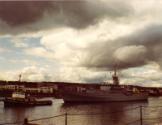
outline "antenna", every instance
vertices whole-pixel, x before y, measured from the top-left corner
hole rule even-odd
[[[117,65],[115,63],[114,70],[114,76],[117,76]]]

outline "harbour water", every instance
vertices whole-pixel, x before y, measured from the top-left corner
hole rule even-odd
[[[161,118],[162,110],[162,97],[156,97],[154,98],[149,98],[148,102],[126,102],[104,103],[97,103],[93,104],[89,103],[83,104],[64,104],[62,100],[57,100],[53,99],[53,105],[51,106],[26,107],[4,107],[3,102],[0,102],[0,124],[7,123],[11,123],[20,124],[22,125],[22,123],[18,123],[16,122],[23,121],[26,117],[30,120],[36,120],[31,122],[43,125],[97,125],[124,125],[128,124],[133,125],[140,125],[140,115],[141,117],[140,110],[140,106],[144,106],[142,108],[142,119],[143,125],[158,125],[162,124],[162,116]],[[57,115],[62,115],[58,117],[52,117]],[[39,119],[41,118],[46,118],[44,119]],[[67,113],[67,115],[64,114]]]

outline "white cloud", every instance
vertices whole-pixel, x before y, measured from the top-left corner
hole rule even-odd
[[[136,62],[137,59],[140,63],[141,62],[145,61],[145,57],[146,55],[147,49],[146,47],[141,45],[140,46],[136,46],[132,45],[134,46],[126,46],[119,48],[114,52],[114,56],[120,61],[128,63],[132,63]]]
[[[0,53],[3,53],[9,51],[7,48],[0,48]]]
[[[46,67],[41,67],[41,68],[34,66],[28,66],[30,67],[26,67],[20,70],[11,71],[7,71],[2,73],[0,73],[0,78],[3,80],[11,81],[9,80],[17,81],[19,80],[19,76],[21,73],[22,77],[21,80],[24,81],[51,81],[51,77],[48,73],[48,69],[47,71]]]
[[[36,56],[41,57],[47,58],[50,59],[54,58],[53,53],[49,51],[42,47],[34,47],[32,48],[28,48],[23,51],[28,55]]]
[[[102,45],[102,42],[104,42],[108,40],[112,40],[125,35],[130,34],[134,29],[135,28],[131,26],[133,25],[119,24],[117,26],[116,22],[106,21],[108,20],[104,20],[97,25],[89,27],[83,30],[78,30],[67,28],[62,28],[54,30],[52,30],[46,34],[42,36],[41,43],[44,47],[53,52],[53,56],[57,59],[62,63],[74,65],[78,65],[80,63],[81,59],[85,57],[87,47],[92,44],[100,42]]]
[[[22,70],[21,72],[22,76],[22,80],[29,81],[49,81],[50,80],[50,76],[49,75],[44,67],[39,68],[34,66],[30,66],[32,67],[27,67]]]
[[[50,68],[47,66],[41,67],[41,68],[37,66],[28,66],[30,67],[25,67],[22,69],[17,70],[13,71],[8,71],[1,73],[0,74],[0,78],[1,80],[5,80],[9,81],[12,80],[17,81],[19,80],[19,76],[20,74],[22,75],[21,80],[24,81],[39,81],[37,82],[45,81],[70,82],[85,82],[83,83],[90,82],[96,82],[96,80],[103,82],[102,78],[103,76],[99,73],[92,72],[84,68],[80,68],[66,67],[62,67],[58,69],[58,70],[54,72],[50,72],[50,70],[46,68]]]
[[[37,62],[33,60],[29,59],[24,59],[20,60],[14,59],[10,59],[12,60],[8,60],[12,63],[19,64],[19,63],[23,64],[27,66],[33,66],[37,65]]]
[[[141,67],[131,68],[127,69],[122,71],[120,75],[121,77],[121,83],[124,84],[131,84],[143,86],[162,86],[161,82],[162,78],[162,71],[160,70],[160,66],[157,64],[153,62],[149,64]]]
[[[19,74],[22,74],[22,81],[39,81],[37,82],[46,81],[51,81],[70,82],[90,83],[101,83],[105,82],[112,83],[112,80],[111,75],[113,74],[106,71],[100,72],[96,72],[89,70],[85,68],[77,67],[76,68],[72,67],[61,67],[56,71],[52,72],[49,68],[49,66],[44,66],[40,67],[36,66],[28,66],[30,67],[26,67],[20,70],[3,72],[4,73],[0,73],[0,79],[5,80],[14,80],[18,81],[19,79]],[[143,67],[127,69],[120,72],[119,73],[120,84],[131,84],[143,86],[162,86],[161,82],[159,81],[162,81],[161,76],[162,76],[162,72],[160,70],[158,65],[154,63],[152,64],[150,64]]]

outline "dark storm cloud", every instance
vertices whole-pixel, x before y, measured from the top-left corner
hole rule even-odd
[[[125,69],[125,68],[141,66],[153,61],[157,63],[161,66],[162,66],[162,52],[161,54],[162,48],[162,25],[153,25],[143,29],[135,31],[135,32],[127,36],[119,38],[115,40],[102,42],[98,41],[98,42],[94,44],[89,46],[87,49],[87,53],[86,57],[81,63],[81,65],[89,68],[101,70],[112,70],[112,67],[113,69],[116,64],[119,70],[120,69]]]
[[[51,7],[51,6],[50,2],[46,2],[40,1],[42,2],[30,1],[0,1],[0,19],[5,22],[9,25],[15,27],[13,26],[17,26],[26,24],[31,23],[38,20],[42,15],[43,17],[43,13],[46,9],[47,8]]]
[[[106,18],[106,17],[110,19],[114,19],[126,16],[128,16],[132,10],[126,4],[120,3],[121,4],[117,6],[119,7],[116,7],[117,3],[113,2],[109,2],[93,1],[84,1],[79,2],[60,2],[56,4],[56,3],[53,5],[60,7],[56,9],[56,6],[55,8],[57,11],[58,9],[60,13],[61,11],[60,15],[62,14],[64,19],[66,20],[64,23],[69,26],[71,26],[77,28],[84,28],[90,25],[92,25],[98,22],[104,17]]]
[[[79,0],[75,1],[71,1],[67,0],[69,1],[46,1],[16,1],[18,2],[12,1],[0,1],[0,24],[1,30],[3,27],[3,34],[6,33],[20,33],[34,31],[42,30],[50,28],[57,27],[66,26],[79,29],[85,28],[89,26],[97,23],[104,18],[113,19],[118,19],[122,17],[127,17],[131,13],[133,12],[131,7],[124,3],[118,2],[114,2],[92,1],[86,0],[88,1],[81,1]]]

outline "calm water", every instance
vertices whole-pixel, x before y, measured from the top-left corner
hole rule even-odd
[[[162,124],[162,118],[154,119],[149,119],[152,118],[162,117],[162,107],[155,107],[158,106],[162,106],[162,97],[159,98],[149,98],[148,102],[129,102],[115,103],[107,103],[85,104],[64,104],[62,100],[53,100],[53,105],[51,106],[43,106],[26,108],[22,107],[12,108],[4,108],[3,103],[4,102],[0,102],[0,123],[4,123],[22,121],[26,117],[30,118],[29,119],[29,120],[41,118],[45,117],[49,117],[61,114],[63,114],[66,112],[71,115],[67,115],[67,124],[70,125],[126,125],[126,123],[132,123],[129,125],[140,125],[140,122],[135,120],[139,120],[140,116],[140,109],[135,107],[142,106],[140,105],[145,106],[142,108],[143,118],[143,119],[150,118],[146,120],[143,120],[143,124],[146,125],[160,125],[161,122]],[[41,120],[40,120],[32,122],[33,123],[38,123],[44,125],[65,125],[65,116],[62,116],[54,118]],[[137,121],[135,122],[132,121]]]

